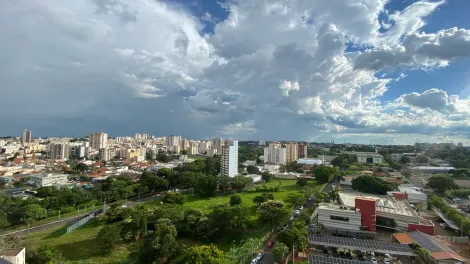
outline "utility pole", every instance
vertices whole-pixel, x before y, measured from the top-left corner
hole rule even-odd
[[[61,211],[59,209],[59,221],[61,217]]]
[[[104,198],[103,210],[105,211],[106,209],[106,198]]]
[[[79,214],[79,204],[78,207],[77,214]]]
[[[293,253],[292,258],[292,263],[294,264],[295,262],[295,245],[293,245],[292,250],[292,255]]]

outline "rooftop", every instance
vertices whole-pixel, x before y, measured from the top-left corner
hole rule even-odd
[[[417,214],[413,209],[406,201],[398,200],[389,197],[370,194],[366,194],[357,192],[346,192],[339,192],[340,199],[345,206],[355,207],[355,201],[356,197],[360,197],[365,198],[372,199],[376,201],[376,211],[379,212],[395,214],[399,215],[415,217],[420,218]]]

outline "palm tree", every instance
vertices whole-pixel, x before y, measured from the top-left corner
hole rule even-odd
[[[330,203],[331,202],[337,202],[339,198],[339,195],[337,190],[336,189],[332,189],[328,194],[327,196]]]

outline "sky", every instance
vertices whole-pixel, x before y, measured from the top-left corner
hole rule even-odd
[[[323,142],[329,141],[374,144],[411,144],[415,142],[461,142],[470,146],[470,22],[468,18],[469,0],[416,1],[406,0],[217,0],[63,0],[0,0],[0,136],[20,136],[25,128],[32,130],[33,137],[78,137],[100,131],[119,136],[147,133],[158,135],[178,134],[188,138],[199,139],[217,136],[242,140],[295,140]]]

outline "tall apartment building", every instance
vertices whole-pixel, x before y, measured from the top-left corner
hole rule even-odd
[[[32,135],[30,130],[26,129],[24,129],[23,133],[23,137],[22,142],[24,146],[25,144],[25,146],[30,144],[32,139]]]
[[[183,139],[181,142],[181,150],[188,150],[188,149],[190,146],[190,141],[187,139]]]
[[[102,149],[103,148],[107,148],[107,144],[108,134],[101,132],[97,132],[99,133],[93,133],[89,134],[89,143],[90,147],[96,150]]]
[[[49,145],[49,155],[50,159],[57,160],[64,160],[69,158],[69,145],[64,143],[54,143]]]
[[[200,142],[198,147],[199,151],[200,154],[204,154],[206,152],[211,148],[211,143],[213,142],[209,141],[202,141]]]
[[[286,162],[289,163],[293,162],[298,160],[299,157],[298,152],[298,144],[294,143],[290,142],[292,143],[285,144],[286,152]]]
[[[215,138],[213,139],[212,140],[212,148],[216,150],[216,153],[221,153],[222,151],[223,140],[220,138]]]
[[[181,136],[180,136],[171,135],[167,137],[166,141],[166,145],[169,147],[171,147],[180,146],[181,138]]]
[[[264,148],[264,161],[265,163],[274,164],[285,164],[286,162],[286,149],[280,147],[276,144],[270,144],[268,148]]]
[[[226,140],[222,146],[221,165],[221,174],[225,176],[233,177],[237,175],[238,173],[238,141],[234,141]]]
[[[308,154],[307,152],[308,150],[308,145],[306,144],[298,144],[298,156],[299,160],[301,158],[307,158]]]

